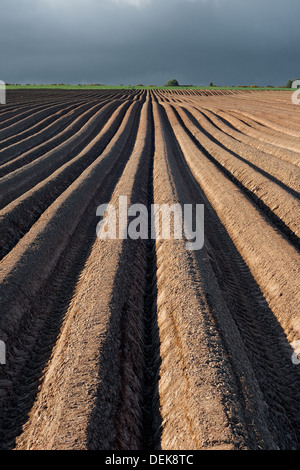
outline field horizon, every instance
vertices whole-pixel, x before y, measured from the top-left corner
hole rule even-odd
[[[163,89],[170,90],[241,90],[247,90],[254,91],[252,90],[275,91],[290,91],[295,89],[284,86],[259,86],[255,85],[249,86],[245,85],[233,86],[219,86],[183,85],[174,86],[158,85],[117,85],[95,84],[78,84],[76,85],[68,84],[6,84],[6,90],[31,89],[57,89],[61,90],[65,89],[76,90],[80,90],[84,89],[89,90],[155,90]]]

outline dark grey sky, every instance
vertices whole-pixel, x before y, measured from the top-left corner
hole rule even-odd
[[[10,83],[103,83],[112,85],[137,83],[162,85],[171,78],[175,78],[182,84],[208,85],[211,81],[218,85],[256,84],[261,85],[281,85],[300,76],[299,46],[300,42],[300,0],[86,0],[0,0],[0,79]]]

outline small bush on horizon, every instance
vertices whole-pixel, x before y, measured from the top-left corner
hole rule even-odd
[[[179,84],[177,80],[175,79],[171,79],[173,80],[169,80],[165,85],[166,86],[179,86]]]

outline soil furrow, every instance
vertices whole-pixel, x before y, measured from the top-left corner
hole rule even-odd
[[[250,198],[251,198],[276,227],[281,230],[291,243],[300,249],[299,231],[298,220],[300,220],[300,205],[298,198],[292,197],[271,181],[266,178],[250,166],[244,160],[240,155],[234,153],[232,159],[232,153],[227,152],[227,149],[217,143],[216,148],[211,142],[215,143],[215,139],[211,139],[196,129],[191,122],[186,120],[184,115],[179,111],[175,115],[181,125],[189,136],[201,151],[214,163]],[[277,204],[280,199],[281,205]],[[220,146],[221,151],[217,148]],[[241,162],[235,160],[241,160]]]
[[[252,420],[253,424],[264,416],[265,422],[259,423],[269,429],[269,436],[273,436],[274,442],[259,444],[264,448],[270,446],[284,449],[291,448],[299,448],[298,436],[299,424],[299,373],[291,361],[292,349],[286,339],[285,333],[265,300],[248,267],[240,256],[223,225],[218,219],[214,209],[201,191],[191,174],[181,186],[190,189],[193,197],[204,201],[207,214],[205,219],[208,256],[215,275],[227,307],[230,313],[230,322],[234,322],[238,329],[240,335],[242,346],[236,353],[241,356],[246,355],[256,379],[259,389],[256,395],[263,394],[268,407]],[[238,335],[233,337],[226,329],[224,310],[219,317],[214,299],[215,294],[209,288],[206,297],[209,305],[215,312],[215,317],[223,342],[229,348],[228,355],[234,371],[239,362],[234,357],[234,343],[238,343]],[[189,171],[184,164],[184,156],[179,157],[175,160],[177,164],[181,161],[178,174],[183,175]],[[203,253],[199,252],[198,271],[203,265]],[[242,400],[241,392],[243,388],[240,384],[239,391],[239,399]],[[252,449],[253,443],[250,439],[248,443]],[[229,324],[229,331],[235,328]],[[245,381],[245,367],[242,374]],[[247,394],[252,389],[248,385]],[[250,368],[250,386],[252,380]],[[243,410],[248,407],[244,403]],[[254,426],[252,433],[257,431]],[[172,169],[172,175],[177,173]],[[236,377],[241,376],[239,371]],[[259,440],[256,434],[255,441]],[[251,422],[248,417],[247,423]]]
[[[260,151],[266,155],[270,155],[273,161],[273,156],[289,164],[298,167],[300,166],[299,155],[291,150],[285,149],[281,149],[265,142],[261,142],[254,138],[255,137],[250,137],[244,134],[223,118],[219,115],[212,111],[202,108],[201,112],[206,115],[207,119],[211,121],[212,124],[226,134],[230,136],[236,140],[236,141],[244,143],[249,146]]]
[[[297,289],[297,264],[298,254],[296,250],[286,242],[262,216],[256,207],[237,189],[233,189],[234,185],[206,157],[193,143],[192,139],[176,125],[174,131],[190,167],[197,180],[206,193],[208,198],[215,202],[215,209],[250,268],[262,289],[273,311],[273,306],[279,321],[292,341],[297,338],[298,328],[296,319],[297,301],[298,296]],[[249,227],[256,227],[253,234]]]
[[[143,241],[133,242],[129,240],[97,240],[93,245],[89,257],[86,262],[67,312],[51,359],[45,371],[39,394],[23,433],[18,439],[18,448],[32,448],[115,449],[140,449],[142,437],[141,418],[142,408],[143,364],[143,315],[146,263],[146,246]],[[150,155],[148,141],[150,135],[147,120],[149,111],[147,102],[142,111],[138,135],[131,133],[131,147],[126,150],[128,162],[109,202],[117,204],[119,195],[127,195],[130,202],[134,202],[142,193],[147,199],[147,189],[141,175],[148,171]],[[63,365],[73,348],[80,351],[75,364],[71,365],[69,378],[65,381],[61,380],[68,371]],[[49,400],[53,386],[61,390],[52,408]],[[78,412],[80,415],[80,423],[75,432],[68,432]],[[48,421],[49,425],[43,432],[43,437],[33,442],[34,437]],[[74,380],[82,384],[76,391],[72,384]],[[112,258],[116,261],[113,269],[109,268]],[[71,395],[64,387],[75,390]],[[76,334],[84,328],[85,334]],[[49,412],[53,417],[47,419]],[[58,417],[60,423],[55,424]]]
[[[243,120],[240,115],[232,110],[226,110],[226,118],[230,121],[231,117],[238,119],[239,125],[243,130],[243,132],[247,135],[256,137],[259,140],[273,145],[284,149],[288,149],[296,153],[300,153],[299,146],[299,138],[295,137],[290,137],[280,136],[278,132],[273,131],[267,132],[267,128],[257,125],[252,121],[243,116]]]
[[[166,241],[162,240],[157,243],[157,296],[158,320],[161,341],[160,396],[163,422],[162,435],[162,448],[175,449],[225,449],[246,448],[257,445],[272,446],[272,439],[264,421],[260,422],[265,413],[261,406],[257,416],[255,411],[259,405],[255,402],[260,394],[243,348],[240,344],[239,335],[234,333],[236,345],[231,345],[230,353],[234,358],[236,370],[232,371],[229,355],[225,348],[224,341],[216,323],[217,317],[221,323],[224,335],[235,329],[224,301],[219,295],[219,291],[205,250],[200,250],[201,255],[199,265],[191,253],[186,250],[184,241]],[[155,172],[157,187],[157,199],[160,203],[177,201],[192,202],[197,194],[189,195],[187,191],[190,183],[184,180],[182,170],[177,164],[181,156],[162,108],[156,109],[157,129],[163,129],[163,136],[156,138],[157,145],[157,173]],[[244,384],[239,382],[239,375],[243,369]],[[247,407],[242,409],[243,400],[247,401]],[[248,425],[249,421],[253,423],[252,430]],[[255,445],[254,435],[258,441]],[[163,165],[162,158],[166,159]]]
[[[187,115],[195,126],[210,139],[226,151],[230,152],[247,163],[259,172],[271,179],[279,185],[295,196],[299,196],[300,188],[299,177],[300,179],[300,170],[293,165],[276,157],[271,154],[266,154],[261,151],[252,149],[252,147],[236,140],[232,138],[218,128],[206,114],[206,116],[199,110],[182,107],[182,109]]]
[[[30,145],[30,149],[26,151],[26,145],[25,148],[21,145],[17,147],[14,155],[9,148],[2,151],[1,154],[4,160],[8,160],[0,168],[0,175],[3,176],[27,164],[40,157],[59,146],[61,144],[74,136],[96,113],[98,111],[104,107],[108,102],[105,101],[99,104],[93,105],[89,103],[81,108],[81,112],[76,111],[73,115],[71,120],[66,127],[62,126],[59,128],[59,132],[54,136],[48,136],[43,143],[38,144],[34,136]]]
[[[0,249],[0,259],[2,259],[19,241],[29,230],[39,218],[43,212],[47,209],[62,192],[66,190],[95,159],[101,154],[117,132],[129,106],[129,103],[123,103],[114,113],[87,149],[82,151],[68,162],[63,165],[47,178],[23,195],[16,199],[8,205],[0,213],[0,234],[2,241],[2,245]]]
[[[291,95],[285,92],[202,90],[45,90],[7,90],[8,104],[0,109],[1,160],[0,173],[1,206],[0,221],[0,340],[6,347],[5,364],[0,363],[0,448],[7,450],[143,450],[150,451],[211,450],[300,450],[300,372],[297,354],[300,335],[299,306],[299,137],[298,108],[291,103]],[[120,202],[126,203],[129,214],[120,213]],[[115,216],[116,232],[106,232]],[[175,206],[183,218],[171,217]],[[100,216],[113,215],[100,225]],[[170,237],[159,230],[170,227]],[[129,233],[124,237],[124,221]]]
[[[73,122],[81,115],[86,115],[84,111],[92,108],[91,103],[85,104],[86,103],[78,105],[69,111],[69,107],[65,110],[60,111],[55,117],[55,121],[48,126],[42,125],[43,126],[40,131],[35,132],[31,129],[26,137],[18,139],[16,143],[10,144],[3,140],[3,146],[0,152],[1,168],[1,176],[2,176],[13,170],[25,162],[26,158],[22,158],[16,159],[21,155],[27,153],[27,162],[29,161],[28,156],[28,151],[39,146],[43,143],[43,147],[49,149],[50,141],[67,128],[68,125]]]
[[[0,152],[1,166],[0,165],[1,173],[1,177],[21,166],[33,160],[35,154],[34,151],[35,147],[48,149],[49,142],[57,140],[57,135],[54,135],[45,128],[45,133],[44,140],[39,141],[39,135],[38,137],[34,134],[23,141],[12,145],[5,146]],[[57,131],[56,134],[61,133],[72,121],[76,121],[78,116],[87,114],[83,111],[90,109],[90,104],[81,107],[76,111],[68,113],[66,117],[61,117],[55,125]],[[66,125],[64,126],[64,121]]]
[[[60,302],[65,298],[69,300],[74,290],[77,277],[96,235],[95,217],[97,202],[104,201],[121,174],[135,140],[138,121],[137,107],[135,115],[131,116],[122,134],[82,175],[47,211],[50,217],[46,214],[37,227],[33,229],[39,239],[34,250],[21,252],[19,256],[20,262],[11,274],[10,288],[2,292],[1,312],[7,312],[9,319],[1,317],[1,337],[5,337],[10,352],[7,363],[10,377],[13,385],[2,405],[6,410],[2,431],[6,437],[4,447],[11,447],[15,437],[20,431],[20,426],[25,418],[37,390],[38,380],[42,372],[41,367],[46,365],[45,353],[48,359],[53,345],[52,329],[57,336],[67,305]],[[20,284],[22,265],[26,268],[29,287],[22,285],[23,292],[27,289],[28,295],[25,302],[16,307],[22,296],[20,292]],[[38,371],[33,378],[31,373],[32,361],[41,355],[41,360],[37,366]],[[23,260],[27,255],[35,265],[35,270],[28,270],[28,264]],[[41,330],[43,333],[42,338],[50,337],[49,342],[37,341]],[[20,387],[24,380],[24,374],[30,378],[25,382],[29,389]],[[14,301],[10,295],[12,289],[19,290],[19,294],[14,296]],[[38,310],[39,302],[44,300],[43,313]],[[53,324],[49,331],[49,322],[53,312]],[[4,260],[1,264],[2,276],[5,272]],[[53,246],[44,250],[46,243]],[[91,197],[95,197],[95,202],[91,205]],[[29,390],[35,391],[33,397]],[[25,235],[23,244],[27,244]],[[40,264],[34,260],[40,258]],[[15,344],[15,348],[11,348],[10,344]],[[32,344],[27,344],[32,337]],[[40,347],[45,349],[44,355]],[[63,201],[68,200],[67,204]]]
[[[35,124],[30,128],[24,131],[18,132],[20,133],[15,134],[7,139],[1,140],[0,145],[1,149],[5,147],[10,146],[21,141],[25,141],[25,139],[29,137],[42,131],[46,132],[49,131],[51,124],[55,123],[56,120],[65,115],[69,113],[71,114],[72,110],[74,110],[87,103],[84,101],[79,101],[71,104],[62,104],[61,109]],[[55,126],[52,127],[56,130]]]
[[[61,109],[61,104],[52,104],[50,105],[42,106],[41,109],[36,112],[31,112],[28,116],[13,124],[1,130],[0,131],[0,140],[6,139],[11,136],[17,134],[21,131],[25,131],[27,129],[31,127],[37,122],[58,111]]]
[[[81,151],[90,144],[93,139],[96,138],[97,134],[107,121],[111,115],[121,103],[115,101],[107,104],[89,118],[88,121],[73,134],[53,149],[43,154],[33,161],[16,170],[4,177],[0,181],[0,188],[1,192],[0,203],[2,208],[47,177],[65,163],[76,156]]]

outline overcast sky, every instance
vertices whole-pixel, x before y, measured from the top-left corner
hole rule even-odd
[[[284,85],[288,79],[300,78],[300,25],[300,0],[0,0],[0,79],[10,83],[101,83],[114,85],[143,84],[163,85],[170,79],[175,78],[182,84],[207,85],[211,82],[217,85]]]

